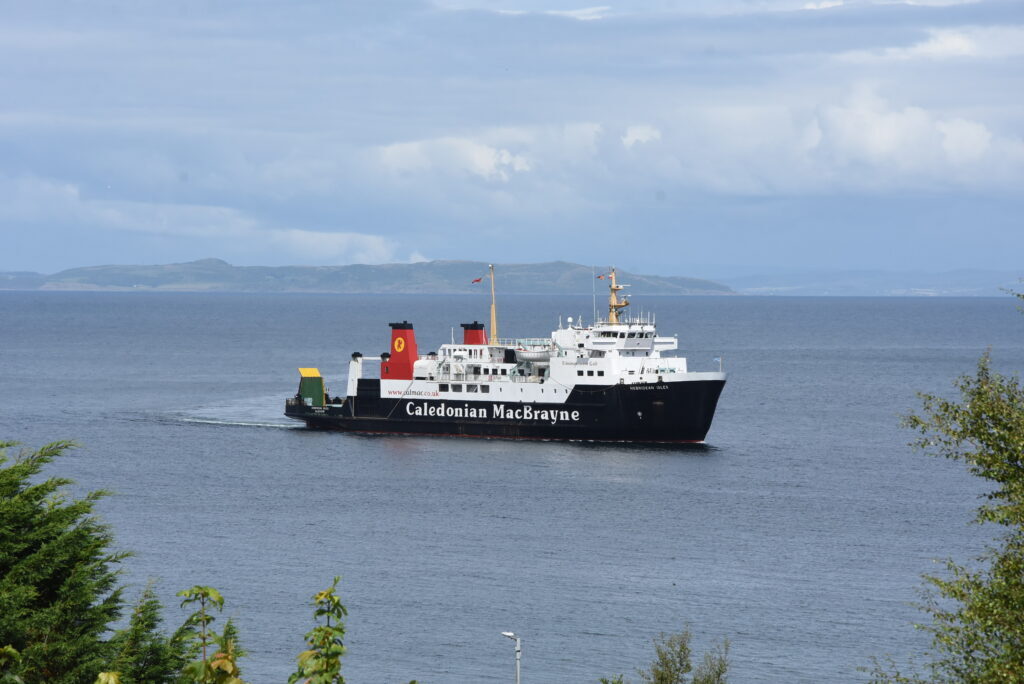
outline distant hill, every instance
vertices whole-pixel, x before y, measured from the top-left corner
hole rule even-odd
[[[740,294],[806,296],[1001,296],[1003,288],[1022,290],[1020,278],[1024,276],[1024,267],[1019,271],[1004,271],[968,269],[939,272],[866,270],[860,271],[826,271],[732,277],[727,280]]]
[[[237,267],[219,259],[205,259],[188,263],[159,265],[113,265],[76,268],[49,275],[23,272],[0,274],[0,289],[176,291],[361,293],[479,293],[488,282],[473,284],[471,280],[487,275],[487,263],[464,261],[437,261],[397,264],[329,266]],[[592,292],[594,276],[591,267],[560,261],[536,264],[496,264],[496,275],[499,291],[504,294],[588,294]],[[630,285],[629,293],[649,295],[734,294],[728,286],[708,280],[671,276],[642,275],[619,271],[620,281]],[[597,283],[599,291],[604,283]]]
[[[39,289],[46,283],[46,276],[40,273],[28,272],[0,272],[0,290],[12,290]]]

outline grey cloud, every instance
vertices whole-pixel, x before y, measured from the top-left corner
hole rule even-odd
[[[892,223],[953,203],[976,201],[992,227],[1004,225],[999,212],[1021,204],[1021,97],[1015,85],[1023,59],[1014,54],[945,60],[843,59],[850,54],[883,56],[927,42],[935,31],[1024,25],[1021,3],[991,2],[935,7],[857,3],[825,10],[797,11],[797,3],[696,3],[687,12],[669,11],[675,4],[620,3],[598,20],[585,21],[545,11],[584,9],[589,3],[512,3],[513,14],[419,3],[257,2],[41,2],[7,4],[0,40],[0,75],[6,87],[0,115],[0,172],[19,207],[34,197],[24,178],[44,188],[74,188],[81,213],[51,218],[50,231],[85,215],[96,236],[132,232],[123,219],[145,226],[179,222],[188,231],[136,231],[124,238],[125,249],[160,248],[233,259],[227,228],[241,222],[253,236],[244,257],[271,263],[318,240],[332,240],[337,258],[407,258],[413,250],[432,256],[480,256],[471,250],[492,250],[510,230],[527,238],[510,258],[535,258],[538,239],[567,259],[592,235],[616,234],[621,225],[650,221],[640,232],[672,253],[695,241],[689,226],[698,220],[747,237],[753,257],[766,240],[801,241],[794,258],[815,248],[837,262],[843,255],[792,223],[798,198],[834,217],[859,200],[893,207]],[[26,267],[13,254],[45,253],[23,234],[22,218],[8,214],[0,225],[1,267]],[[647,126],[659,134],[642,143],[622,144],[630,128]],[[852,223],[814,228],[841,245]],[[468,229],[479,231],[473,245],[460,244]],[[907,231],[902,250],[915,243]]]

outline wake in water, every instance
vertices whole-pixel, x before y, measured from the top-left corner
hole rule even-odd
[[[303,427],[302,423],[285,418],[281,413],[282,402],[280,396],[273,395],[260,397],[250,397],[232,400],[214,405],[199,406],[191,409],[175,411],[160,417],[176,422],[237,427],[249,427],[291,429]]]
[[[193,418],[182,416],[177,419],[185,423],[190,423],[242,427],[254,427],[284,429],[301,429],[303,425],[295,423],[273,423],[251,422],[222,420],[209,418]]]

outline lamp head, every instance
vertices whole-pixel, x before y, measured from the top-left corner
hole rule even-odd
[[[515,634],[512,632],[502,632],[502,635],[509,638],[513,639],[517,638]]]

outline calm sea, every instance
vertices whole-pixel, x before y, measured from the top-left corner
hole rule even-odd
[[[298,366],[319,366],[339,394],[351,351],[372,357],[387,349],[389,320],[411,320],[424,352],[450,339],[452,326],[488,315],[484,299],[473,297],[0,292],[0,436],[34,446],[59,438],[74,438],[83,446],[51,471],[77,479],[81,489],[106,488],[115,493],[99,507],[122,547],[136,553],[123,567],[132,593],[155,577],[172,626],[183,618],[172,593],[197,583],[220,587],[250,653],[243,671],[254,684],[285,682],[311,622],[308,598],[338,574],[349,615],[345,673],[351,682],[510,682],[513,675],[513,643],[500,635],[509,629],[523,636],[523,682],[591,682],[650,662],[652,636],[692,626],[698,651],[718,637],[731,638],[735,682],[857,681],[872,655],[908,656],[927,643],[912,627],[919,576],[948,555],[964,560],[981,549],[991,531],[969,524],[981,488],[959,465],[926,457],[905,446],[912,436],[898,426],[899,416],[917,407],[916,390],[949,393],[954,376],[969,371],[988,345],[1001,370],[1024,369],[1024,320],[1010,299],[643,298],[633,304],[657,312],[660,332],[677,335],[693,369],[711,369],[719,355],[730,375],[706,447],[688,449],[402,437],[357,437],[309,431],[282,418],[283,400],[296,392]],[[557,325],[559,315],[591,317],[591,297],[508,297],[500,299],[501,336],[542,336]]]

